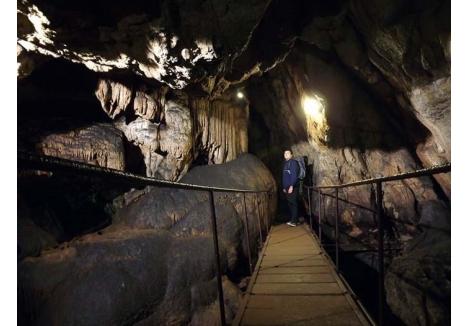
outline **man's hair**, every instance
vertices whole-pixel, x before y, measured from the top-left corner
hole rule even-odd
[[[292,155],[293,153],[294,152],[290,149],[288,148],[284,150],[284,152],[289,151]]]

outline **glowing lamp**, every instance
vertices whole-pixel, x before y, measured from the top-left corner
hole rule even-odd
[[[237,98],[241,99],[244,98],[244,94],[242,92],[238,91],[237,94]]]
[[[306,96],[303,100],[303,107],[305,114],[315,120],[321,120],[323,116],[324,106],[321,99],[320,98],[316,96],[310,97]]]

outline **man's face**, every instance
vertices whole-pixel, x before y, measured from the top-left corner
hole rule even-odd
[[[291,159],[292,155],[292,153],[288,150],[287,149],[284,153],[284,158],[287,160]]]

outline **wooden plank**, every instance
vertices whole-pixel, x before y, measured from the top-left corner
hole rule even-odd
[[[302,295],[307,294],[311,295],[326,294],[344,294],[343,290],[339,287],[337,283],[255,283],[252,292],[254,294],[260,294],[293,295]]]
[[[241,325],[347,325],[351,326],[358,325],[362,325],[349,306],[343,296],[290,296],[286,297],[270,296],[255,295],[250,298],[249,306],[245,312]]]
[[[272,259],[264,260],[262,263],[262,267],[271,267],[275,266],[282,267],[309,266],[326,266],[328,265],[326,261],[321,257],[308,257],[310,258],[280,259]]]
[[[260,274],[295,274],[304,273],[308,274],[321,273],[330,273],[330,267],[328,266],[324,266],[292,267],[268,267],[262,266],[260,269]]]
[[[322,251],[318,249],[308,248],[300,248],[302,247],[294,248],[277,248],[279,249],[268,247],[265,253],[266,256],[277,255],[315,255],[320,254],[323,252]]]
[[[315,274],[268,274],[258,273],[256,284],[263,283],[316,283],[337,282],[330,273],[326,274],[325,273]]]
[[[324,252],[317,240],[304,226],[293,228],[282,225],[272,227],[249,284],[247,291],[233,325],[369,325],[368,321],[360,311],[335,272],[328,257]]]

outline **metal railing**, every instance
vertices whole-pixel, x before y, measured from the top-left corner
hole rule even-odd
[[[339,250],[340,246],[340,232],[339,228],[340,222],[339,201],[347,201],[339,197],[338,191],[340,189],[365,185],[376,185],[376,191],[375,210],[363,207],[359,207],[376,213],[377,217],[378,257],[378,325],[384,325],[384,312],[385,298],[384,275],[384,239],[383,216],[384,218],[382,184],[385,182],[389,182],[437,174],[450,172],[451,168],[451,163],[446,164],[385,177],[372,178],[344,184],[317,186],[303,185],[307,190],[307,197],[310,228],[313,232],[311,197],[311,191],[318,192],[319,196],[318,205],[318,235],[321,246],[322,244],[322,196],[329,196],[335,198],[335,228],[334,232],[335,244],[335,267],[338,274],[340,270]],[[323,190],[333,190],[334,194],[327,194]],[[362,205],[351,203],[357,207]]]
[[[247,241],[249,269],[251,276],[253,269],[248,223],[246,199],[246,194],[255,194],[258,227],[259,231],[260,245],[258,249],[262,247],[264,238],[260,216],[259,201],[258,195],[263,194],[267,195],[269,201],[275,190],[257,190],[216,187],[174,182],[138,175],[114,169],[102,167],[80,162],[56,157],[40,155],[33,153],[22,151],[18,151],[18,169],[28,169],[44,171],[80,174],[87,176],[109,177],[123,183],[141,186],[151,186],[184,189],[189,190],[207,191],[209,195],[209,202],[211,215],[213,243],[216,262],[216,271],[219,306],[221,325],[226,325],[225,309],[224,304],[224,296],[222,284],[222,271],[219,247],[216,208],[214,198],[214,192],[242,193],[243,197],[243,207],[244,215],[243,219],[244,235]],[[266,232],[268,233],[271,227],[271,222],[268,217],[266,225]]]

